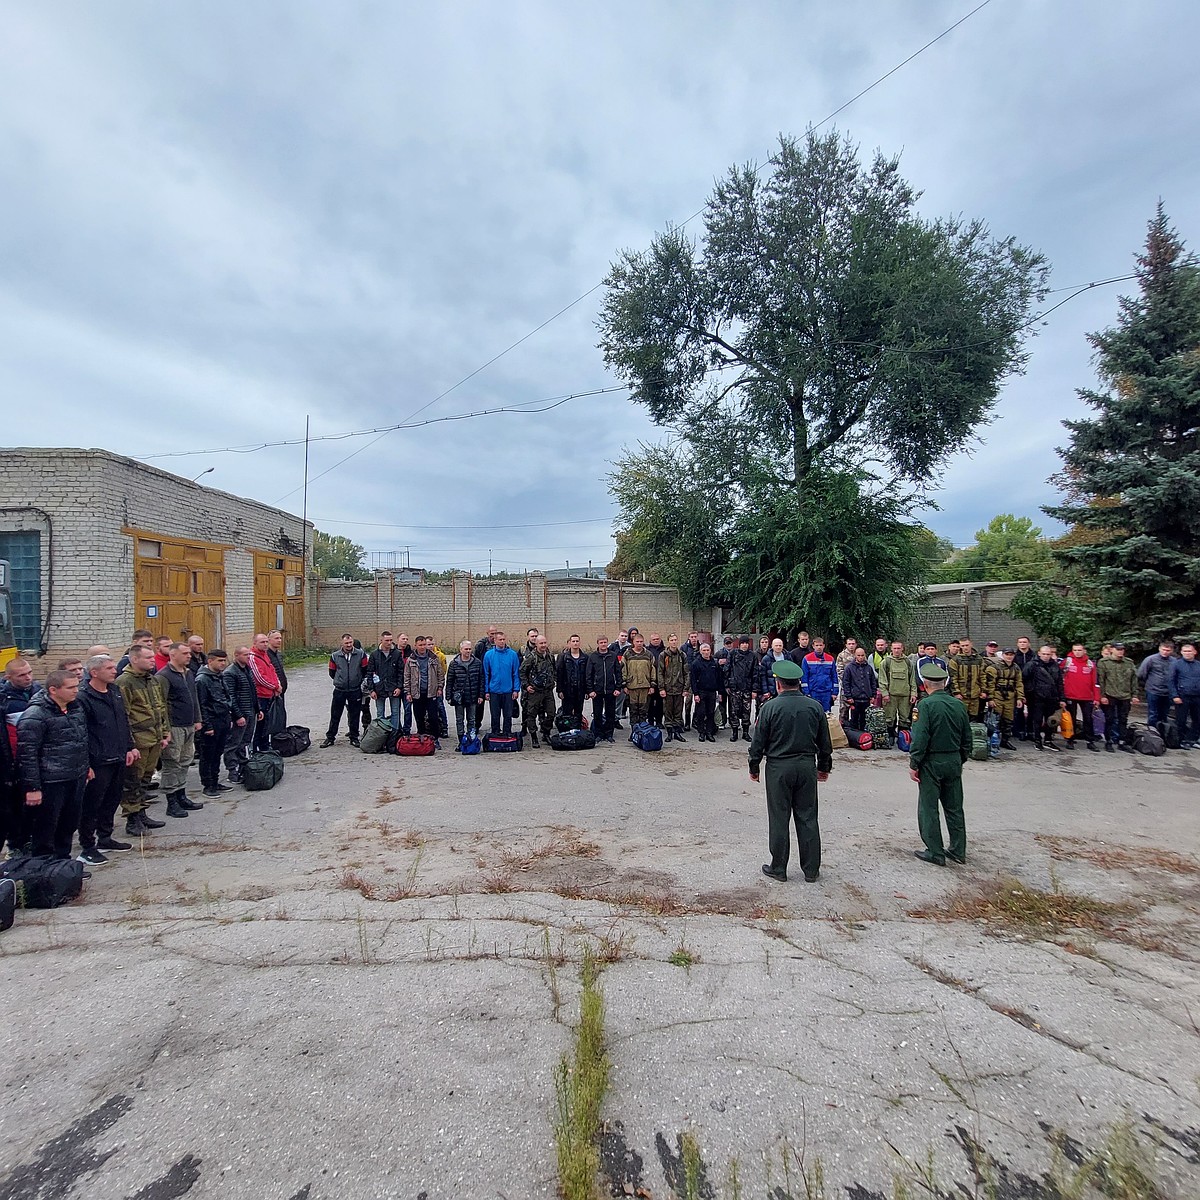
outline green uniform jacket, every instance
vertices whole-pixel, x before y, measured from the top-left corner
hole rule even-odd
[[[680,695],[690,690],[690,673],[687,659],[681,650],[672,652],[669,648],[660,655],[658,663],[660,678],[660,685],[669,695]]]
[[[1015,664],[1010,665],[1002,661],[998,662],[990,661],[984,666],[984,689],[998,712],[1009,720],[1013,718],[1016,708],[1023,706],[1025,702],[1022,672]]]
[[[557,664],[555,656],[548,651],[544,654],[538,654],[535,650],[524,655],[519,672],[521,684],[525,688],[533,688],[535,693],[550,694],[555,690],[557,679]]]
[[[140,747],[166,738],[170,732],[169,715],[165,688],[162,681],[154,674],[139,675],[128,665],[115,683],[121,690],[131,732]]]
[[[780,691],[770,703],[763,706],[753,735],[748,755],[750,774],[757,774],[764,755],[772,760],[796,758],[816,759],[817,771],[826,773],[832,769],[832,750],[828,719],[820,704],[799,692]]]
[[[915,672],[912,664],[906,656],[896,660],[890,653],[882,662],[877,671],[880,692],[885,696],[906,697],[916,694],[917,690]]]
[[[973,652],[969,655],[956,655],[951,658],[949,664],[950,685],[948,690],[956,696],[962,696],[969,706],[974,707],[986,690],[983,677],[985,662],[978,653]]]
[[[1129,659],[1102,658],[1097,666],[1097,681],[1101,695],[1113,699],[1129,700],[1137,696],[1137,665]]]
[[[943,690],[928,695],[922,700],[914,720],[910,753],[910,769],[919,771],[930,755],[958,754],[963,764],[971,757],[972,739],[969,717],[962,703]]]
[[[658,661],[646,649],[639,654],[631,650],[625,653],[623,662],[624,668],[624,682],[627,689],[635,691],[659,687]]]

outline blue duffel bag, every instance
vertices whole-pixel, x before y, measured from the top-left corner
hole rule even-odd
[[[661,730],[648,721],[636,723],[632,728],[629,740],[642,751],[658,751],[662,749],[663,743],[663,735]]]

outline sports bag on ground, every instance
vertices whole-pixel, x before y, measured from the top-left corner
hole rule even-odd
[[[884,709],[877,707],[871,707],[867,710],[865,723],[866,731],[872,733],[876,746],[886,747],[888,743],[887,724]]]
[[[865,751],[875,748],[874,735],[868,731],[862,731],[852,728],[845,728],[844,733],[849,747]]]
[[[846,748],[848,744],[847,734],[845,729],[841,725],[833,716],[828,718],[828,724],[832,749]]]
[[[653,725],[650,721],[641,721],[632,727],[629,740],[638,748],[644,751],[658,751],[662,749],[663,743],[663,737],[662,730]]]
[[[21,908],[53,908],[76,898],[82,893],[84,865],[73,859],[58,859],[42,856],[17,855],[0,864],[0,878],[11,880],[16,886],[15,902]]]
[[[282,756],[274,751],[270,750],[255,753],[242,766],[242,784],[249,791],[270,790],[282,779],[284,772],[284,764]]]
[[[480,739],[477,735],[473,736],[465,733],[459,741],[459,752],[466,755],[472,755],[480,753],[483,747]]]
[[[575,750],[590,749],[595,747],[595,735],[590,730],[572,729],[565,731],[556,731],[551,734],[549,739],[552,750]]]
[[[1165,752],[1166,746],[1163,738],[1156,729],[1143,726],[1131,727],[1130,738],[1130,743],[1138,753],[1155,757],[1162,756]]]
[[[518,752],[522,749],[523,737],[520,733],[506,735],[489,733],[484,735],[482,741],[482,747],[485,752],[501,752],[505,753]]]
[[[389,720],[376,718],[369,723],[360,740],[360,748],[363,753],[370,754],[380,753],[386,749],[394,731]]]
[[[395,746],[395,753],[402,756],[423,756],[432,755],[435,751],[435,739],[429,734],[417,734],[415,735],[401,735],[397,740]]]
[[[972,722],[970,728],[972,740],[971,759],[977,761],[987,761],[989,757],[989,736],[986,726],[980,723]]]
[[[899,730],[897,734],[896,743],[897,749],[907,754],[911,749],[912,738],[910,730]]]
[[[581,728],[580,721],[570,713],[565,710],[560,710],[556,715],[554,720],[555,728],[560,732],[566,732],[574,729]]]
[[[1177,750],[1181,748],[1181,742],[1178,725],[1173,721],[1160,720],[1155,727],[1163,741],[1165,748],[1169,750]]]
[[[286,727],[283,731],[273,734],[271,738],[271,748],[284,757],[290,757],[305,752],[311,745],[310,728],[296,725]]]
[[[14,922],[17,897],[15,881],[7,878],[0,878],[0,933],[11,928]]]

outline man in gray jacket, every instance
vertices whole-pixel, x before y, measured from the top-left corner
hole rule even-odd
[[[1174,657],[1174,642],[1163,639],[1157,652],[1146,657],[1139,666],[1137,677],[1145,690],[1147,701],[1147,724],[1154,728],[1160,720],[1167,720],[1172,710],[1171,697],[1171,675]]]
[[[347,713],[349,741],[352,746],[358,747],[364,681],[369,678],[370,665],[368,656],[363,650],[355,648],[353,636],[347,633],[342,636],[340,649],[334,651],[329,660],[328,671],[333,684],[330,722],[322,748],[334,745],[343,711]]]

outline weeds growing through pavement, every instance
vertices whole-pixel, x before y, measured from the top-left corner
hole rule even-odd
[[[1118,847],[1088,842],[1079,838],[1035,833],[1034,839],[1048,850],[1051,856],[1060,861],[1081,860],[1109,869],[1154,868],[1177,874],[1200,874],[1200,862],[1193,857],[1154,847]]]
[[[681,935],[680,941],[668,957],[669,964],[689,970],[694,965],[700,962],[700,955],[689,948]]]

